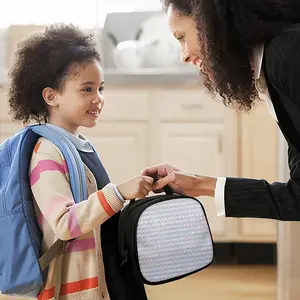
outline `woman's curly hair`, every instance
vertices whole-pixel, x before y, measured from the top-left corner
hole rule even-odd
[[[40,122],[46,122],[48,118],[48,107],[42,96],[43,88],[50,87],[61,92],[63,91],[65,80],[72,70],[70,70],[71,64],[75,63],[82,64],[88,61],[96,60],[100,62],[100,57],[92,34],[86,34],[74,25],[55,24],[45,28],[43,31],[35,32],[19,43],[13,62],[9,71],[9,82],[8,99],[11,113],[14,120],[26,123],[32,120]]]
[[[234,107],[238,109],[247,111],[250,110],[257,97],[257,92],[255,88],[253,72],[250,65],[250,58],[254,47],[259,44],[267,41],[284,29],[292,24],[300,22],[300,0],[161,0],[163,6],[166,11],[171,4],[181,15],[193,17],[198,30],[198,37],[203,63],[203,69],[214,78],[214,82],[209,81],[208,74],[203,73],[204,79],[204,83],[208,90],[221,96],[225,105]]]

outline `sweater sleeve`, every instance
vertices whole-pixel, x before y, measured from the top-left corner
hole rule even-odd
[[[103,189],[91,194],[88,198],[79,203],[75,203],[70,187],[68,169],[62,154],[54,144],[47,140],[42,138],[35,147],[30,166],[30,179],[31,189],[35,200],[43,216],[50,226],[57,237],[62,240],[67,240],[79,237],[91,231],[97,226],[103,223],[117,212],[123,207],[123,203],[119,199],[114,190],[113,185],[107,184]]]

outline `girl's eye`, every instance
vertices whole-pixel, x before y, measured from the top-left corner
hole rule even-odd
[[[87,92],[91,92],[93,90],[89,87],[87,88],[86,88],[82,91]]]
[[[104,87],[102,85],[99,89],[100,92],[103,92],[104,91]]]

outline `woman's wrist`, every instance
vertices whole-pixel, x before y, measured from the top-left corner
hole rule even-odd
[[[214,197],[216,188],[217,178],[215,177],[204,176],[196,175],[197,179],[198,179],[197,181],[196,188],[199,194],[199,196],[207,196]]]

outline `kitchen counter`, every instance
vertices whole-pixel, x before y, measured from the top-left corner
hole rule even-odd
[[[137,85],[135,86],[144,85],[155,85],[159,86],[170,85],[177,85],[194,84],[201,83],[201,78],[199,81],[199,76],[195,69],[178,68],[172,69],[150,69],[144,68],[142,69],[129,70],[115,69],[104,69],[104,73],[105,83],[111,85]]]
[[[158,86],[173,85],[201,85],[202,83],[196,70],[188,70],[184,68],[172,69],[145,69],[132,70],[112,69],[104,69],[104,75],[105,83],[109,85],[132,86],[154,85]],[[7,77],[3,76],[2,80],[0,82],[0,87],[4,87],[7,83]],[[3,73],[7,73],[7,70],[3,72]]]

